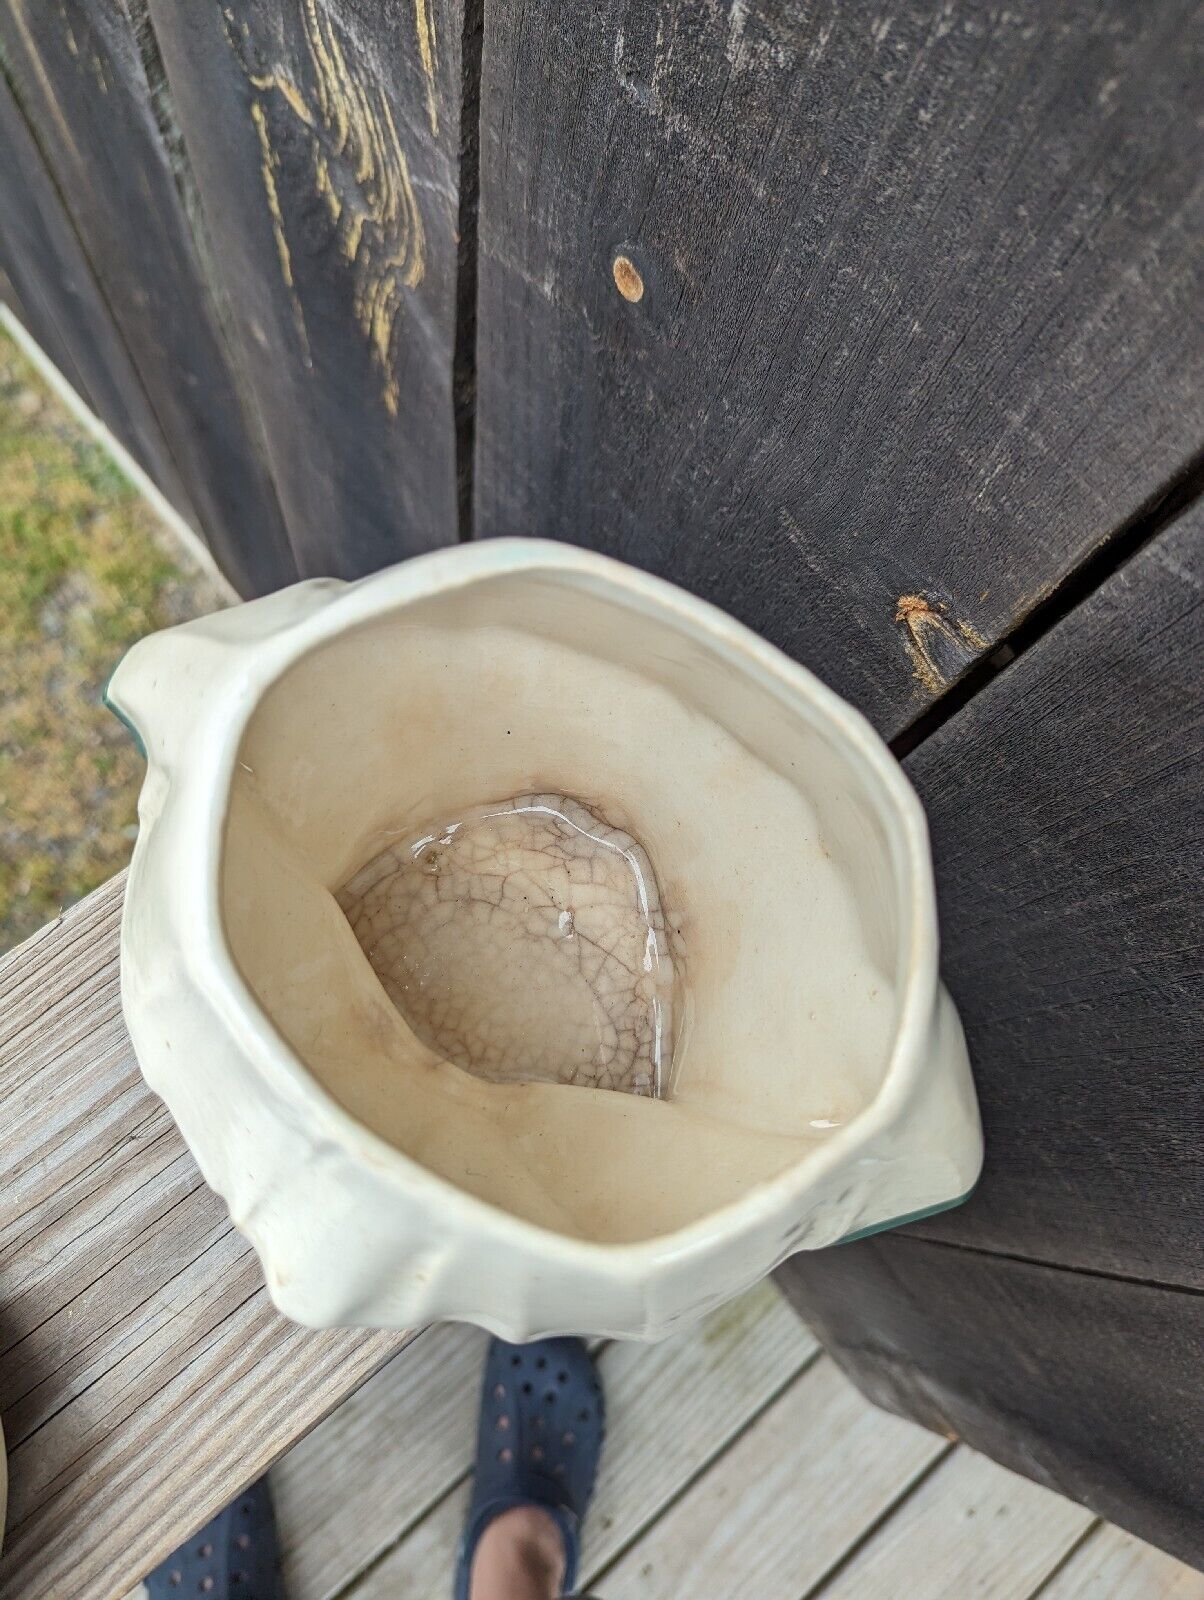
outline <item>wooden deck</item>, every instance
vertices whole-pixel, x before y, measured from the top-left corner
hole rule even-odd
[[[462,1327],[434,1327],[406,1346],[404,1335],[310,1334],[282,1321],[268,1303],[257,1266],[138,1073],[118,1013],[116,939],[122,882],[117,878],[0,964],[0,1104],[5,1114],[9,1182],[0,1219],[0,1379],[12,1473],[9,1539],[0,1568],[0,1588],[16,1600],[110,1600],[273,1460],[290,1600],[421,1600],[446,1594],[468,1487],[482,1334]],[[862,1400],[769,1283],[685,1336],[653,1347],[613,1344],[600,1351],[611,1420],[597,1504],[587,1529],[583,1581],[609,1599],[763,1600],[993,1597],[997,1600],[1204,1600],[1204,1577],[1102,1523],[1083,1508]]]
[[[0,1188],[0,1397],[10,1470],[8,1525],[0,1568],[0,1594],[13,1600],[112,1600],[351,1393],[405,1342],[405,1334],[338,1330],[318,1334],[287,1323],[271,1306],[257,1260],[202,1177],[165,1109],[144,1085],[120,1016],[117,937],[124,875],[118,876],[0,961],[0,1106],[4,1181]]]
[[[597,1498],[586,1532],[582,1581],[607,1600],[957,1600],[1204,1600],[1204,1577],[1062,1498],[966,1449],[868,1405],[816,1344],[770,1283],[682,1337],[657,1346],[609,1345],[600,1354],[609,1407],[608,1441]],[[478,1376],[485,1337],[474,1330],[441,1326],[426,1332],[287,1455],[272,1473],[285,1548],[289,1600],[434,1600],[449,1593],[455,1545],[468,1498]]]

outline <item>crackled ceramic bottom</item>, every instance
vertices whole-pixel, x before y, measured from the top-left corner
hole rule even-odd
[[[373,857],[344,886],[336,897],[381,984],[418,1039],[446,1060],[494,1083],[537,1081],[658,1096],[667,1090],[672,1057],[675,968],[654,868],[642,844],[580,802],[557,794],[537,794],[484,805],[406,835]]]

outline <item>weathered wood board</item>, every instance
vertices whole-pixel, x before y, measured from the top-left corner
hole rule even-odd
[[[5,79],[0,75],[0,257],[17,302],[10,306],[70,382],[159,487],[187,517],[194,515],[152,408],[78,242],[75,230]]]
[[[986,1129],[987,1159],[980,1189],[967,1205],[920,1226],[927,1236],[1072,1266],[1204,1290],[1204,907],[1200,884],[1204,777],[1204,505],[1197,503],[977,696],[906,761],[927,807],[936,855],[945,974],[965,1022]]]
[[[611,1580],[599,1577],[688,1493],[701,1471],[723,1456],[748,1423],[816,1359],[815,1342],[777,1295],[766,1286],[713,1314],[688,1333],[652,1346],[618,1342],[607,1345],[598,1359],[607,1399],[607,1435],[595,1495],[583,1533],[578,1589],[608,1591]],[[295,1600],[332,1600],[337,1591],[359,1600],[440,1595],[447,1589],[455,1548],[472,1493],[470,1476],[475,1444],[475,1390],[461,1404],[461,1441],[455,1467],[447,1472],[446,1443],[435,1453],[423,1489],[412,1498],[408,1521],[396,1530],[394,1546],[343,1591],[312,1581],[319,1568],[316,1549],[285,1571],[297,1585]],[[348,1528],[339,1558],[345,1563],[363,1537],[361,1529]]]
[[[869,1406],[826,1358],[819,1359],[746,1430],[696,1493],[685,1495],[600,1581],[607,1600],[679,1600],[686,1595],[718,1600],[807,1595],[949,1446],[918,1429],[886,1418]]]
[[[1072,1552],[1095,1520],[1082,1508],[963,1448],[952,1452],[908,1500],[857,1551],[830,1583],[823,1586],[814,1600],[951,1600],[974,1595],[974,1600],[1041,1600],[1045,1581]]]
[[[242,592],[272,589],[295,575],[276,493],[258,447],[258,420],[238,387],[156,115],[157,111],[134,26],[122,0],[59,0],[41,5],[25,0],[0,0],[0,47],[17,96],[66,205],[92,271],[155,414],[196,517],[218,562]]]
[[[947,1423],[978,1448],[1038,1477],[1185,1559],[1204,1565],[1204,1415],[1195,1369],[1204,1337],[1204,988],[1199,959],[1204,937],[1198,878],[1200,816],[1204,816],[1204,739],[1200,669],[1204,654],[1204,506],[1180,516],[948,722],[908,760],[929,806],[938,868],[946,973],[966,1026],[984,1119],[987,1161],[979,1191],[964,1206],[897,1236],[793,1259],[780,1277],[846,1368],[875,1395],[935,1425]]]
[[[11,1596],[119,1600],[134,1581],[200,1525],[405,1343],[406,1335],[345,1330],[315,1334],[283,1320],[270,1305],[258,1262],[200,1176],[167,1112],[141,1079],[119,1014],[117,941],[123,879],[118,877],[0,963],[0,1124],[4,1131],[4,1182],[0,1192],[0,1393],[10,1472],[9,1524],[0,1569],[0,1590]]]
[[[1052,7],[966,8],[915,0],[885,9],[866,0],[715,4],[634,0],[566,9],[542,0],[497,0],[486,9],[482,106],[476,520],[479,535],[540,534],[586,543],[657,571],[718,602],[817,671],[893,735],[1182,468],[1204,440],[1204,324],[1192,314],[1204,247],[1204,181],[1196,125],[1204,76],[1199,4],[1069,2]]]
[[[259,1],[234,8],[209,0],[151,0],[150,10],[214,246],[214,258],[245,345],[272,466],[302,575],[356,576],[458,537],[454,368],[457,300],[462,11],[458,0],[415,0],[412,5],[381,8],[361,0],[300,0],[284,8]]]
[[[444,1593],[465,1511],[476,1444],[477,1405],[486,1338],[479,1330],[443,1325],[429,1330],[286,1456],[270,1478],[283,1542],[283,1567],[288,1600],[335,1600],[336,1596],[426,1597]],[[579,1588],[592,1587],[599,1572],[685,1491],[698,1474],[817,1354],[815,1341],[773,1286],[765,1283],[683,1335],[652,1346],[610,1342],[597,1356],[607,1399],[607,1443],[583,1540]]]
[[[815,1362],[811,1336],[768,1284],[655,1347],[610,1343],[599,1355],[609,1421],[597,1488],[586,1523],[577,1589],[616,1600],[628,1595],[643,1600],[838,1600],[1204,1600],[1204,1577],[1082,1508],[971,1451],[868,1405],[824,1357]],[[484,1335],[445,1325],[428,1331],[285,1457],[272,1474],[289,1600],[417,1600],[446,1594],[470,1494]]]
[[[963,1250],[913,1237],[885,1236],[796,1258],[779,1272],[779,1281],[831,1353],[872,1399],[964,1442],[1088,1507],[1198,1567],[1204,1567],[1204,1392],[1199,1381],[1200,1350],[1204,1347],[1204,1295],[1071,1272]]]
[[[1175,1562],[1172,1558],[1110,1526],[1098,1526],[1047,1586],[1040,1591],[1040,1600],[1204,1600],[1204,1572],[1194,1571]]]

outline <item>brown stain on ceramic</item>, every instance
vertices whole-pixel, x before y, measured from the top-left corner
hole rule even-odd
[[[361,63],[353,64],[322,0],[301,0],[300,17],[307,71],[301,75],[278,63],[265,68],[251,64],[252,43],[248,27],[229,8],[223,11],[227,36],[254,91],[251,115],[259,145],[261,178],[285,286],[289,289],[299,333],[308,359],[308,339],[296,285],[278,179],[280,156],[272,131],[273,116],[283,114],[301,126],[313,192],[327,218],[337,250],[351,269],[353,313],[381,379],[381,398],[390,417],[398,414],[400,390],[394,355],[405,291],[415,289],[424,279],[426,263],[425,231],[410,172],[389,99],[377,78]],[[415,23],[432,131],[437,131],[435,89],[436,39],[428,0],[415,0]]]
[[[988,648],[988,642],[968,623],[950,615],[949,606],[943,601],[918,593],[900,595],[893,620],[898,626],[917,681],[932,696],[942,693],[949,683],[979,652]]]

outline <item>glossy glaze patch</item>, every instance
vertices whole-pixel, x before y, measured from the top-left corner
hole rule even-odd
[[[672,1057],[675,968],[653,866],[641,844],[572,798],[543,793],[483,806],[404,839],[375,856],[338,892],[338,902],[387,994],[421,1041],[446,1060],[488,1080],[554,1082],[657,1096],[667,1091]]]

